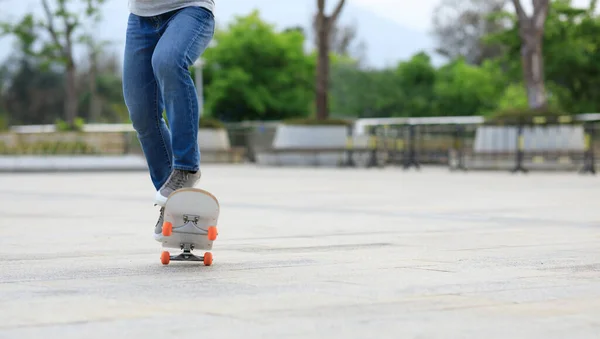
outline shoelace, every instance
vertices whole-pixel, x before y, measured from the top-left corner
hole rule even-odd
[[[169,182],[168,185],[169,188],[176,189],[183,186],[187,178],[187,174],[182,171],[178,171],[173,174],[173,176]]]
[[[164,217],[164,212],[165,208],[163,207],[161,207],[160,211],[160,215],[158,220],[156,226],[162,228]]]

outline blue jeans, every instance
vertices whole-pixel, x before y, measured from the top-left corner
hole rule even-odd
[[[123,72],[123,90],[125,102],[134,128],[136,132],[148,165],[151,179],[157,190],[164,184],[173,169],[198,171],[200,164],[200,153],[198,145],[198,132],[200,115],[197,93],[189,69],[207,48],[214,35],[215,23],[213,13],[201,7],[189,7],[152,17],[142,17],[130,14],[127,28]],[[165,110],[169,126],[162,117]]]

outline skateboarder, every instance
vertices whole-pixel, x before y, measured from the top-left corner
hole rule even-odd
[[[194,186],[200,178],[200,154],[198,145],[199,111],[196,89],[188,69],[202,54],[208,46],[214,35],[215,21],[213,13],[215,5],[214,0],[129,0],[130,13],[127,26],[123,76],[123,89],[125,101],[133,126],[136,131],[149,168],[149,173],[156,190],[155,203],[161,207],[159,218],[155,227],[155,239],[159,240],[162,229],[165,202],[170,193],[179,188]],[[162,115],[165,110],[169,124],[168,128]]]

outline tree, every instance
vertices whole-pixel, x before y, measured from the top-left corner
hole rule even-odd
[[[9,71],[6,65],[0,65],[0,131],[2,131],[8,127],[8,123],[7,112],[8,112],[7,105],[5,98],[5,94],[7,90],[9,78]]]
[[[203,57],[205,64],[203,75],[206,94],[206,114],[225,121],[236,122],[246,120],[275,120],[307,116],[314,96],[314,58],[304,52],[305,37],[300,30],[292,28],[277,33],[273,26],[261,20],[257,10],[245,17],[238,17],[224,29],[218,29],[215,34],[214,45],[208,48]]]
[[[595,12],[597,8],[597,0],[590,0],[590,4],[589,6],[588,13],[593,15]]]
[[[65,79],[65,91],[66,99],[64,103],[64,113],[68,126],[75,128],[75,120],[78,114],[78,98],[76,78],[77,68],[74,57],[74,48],[78,44],[88,40],[86,33],[79,33],[83,27],[83,19],[99,20],[99,8],[106,0],[54,0],[51,6],[51,0],[40,0],[44,14],[41,20],[35,19],[32,13],[27,14],[16,24],[2,23],[3,34],[15,35],[20,42],[24,53],[40,60],[49,66],[56,65],[63,67]],[[85,3],[85,16],[73,11],[69,8],[76,2]]]
[[[318,52],[316,74],[316,95],[315,99],[316,109],[316,118],[319,120],[324,120],[328,118],[329,114],[328,96],[329,84],[329,75],[330,61],[329,57],[330,47],[330,40],[331,32],[338,18],[345,3],[345,0],[340,0],[331,15],[327,16],[325,13],[325,0],[317,0],[317,6],[318,10],[316,16],[316,25]]]
[[[88,50],[89,62],[87,74],[87,79],[89,91],[89,107],[88,122],[97,122],[101,119],[102,107],[102,99],[99,92],[98,86],[100,73],[102,72],[101,67],[106,66],[104,67],[111,68],[111,64],[100,65],[99,62],[113,62],[104,53],[105,48],[111,43],[107,41],[97,41],[89,35],[83,42],[86,44]]]
[[[516,12],[519,31],[519,35],[521,39],[521,59],[524,82],[527,90],[528,104],[531,109],[541,109],[546,107],[547,103],[544,82],[543,46],[544,27],[548,13],[549,7],[549,0],[532,0],[533,6],[533,13],[530,17],[525,11],[520,0],[512,0]]]
[[[440,4],[435,8],[433,18],[433,32],[438,44],[436,51],[450,60],[462,58],[469,64],[481,65],[484,60],[495,58],[504,52],[499,44],[489,44],[484,41],[484,36],[504,30],[509,23],[497,14],[502,12],[508,0],[442,0]]]
[[[129,116],[126,105],[124,103],[122,87],[122,78],[120,69],[121,63],[121,57],[115,53],[108,53],[104,50],[100,49],[97,43],[94,43],[95,48],[89,51],[90,59],[86,69],[81,69],[84,65],[80,65],[78,75],[78,83],[81,83],[79,98],[80,105],[79,116],[89,122],[122,123],[130,122]]]
[[[600,81],[597,61],[600,57],[600,43],[597,38],[600,33],[600,17],[595,11],[596,4],[592,1],[589,6],[582,8],[573,7],[571,0],[555,0],[550,3],[547,17],[544,24],[543,41],[543,64],[544,88],[547,105],[572,113],[597,112],[600,108]],[[518,101],[514,99],[516,93],[520,93],[527,104],[526,108],[530,108],[528,88],[524,80],[523,65],[521,61],[523,45],[519,32],[518,18],[513,15],[515,25],[503,32],[491,35],[487,38],[506,47],[506,54],[499,58],[511,86],[515,85],[522,86],[522,92],[512,89],[506,100],[503,99],[501,105],[505,106]]]
[[[431,57],[424,52],[419,52],[411,57],[409,60],[400,62],[395,71],[402,88],[402,104],[397,111],[403,116],[433,116],[438,114],[434,111],[435,104],[434,89],[437,78],[437,71],[431,62]]]
[[[64,106],[64,77],[61,72],[51,68],[43,67],[30,58],[20,55],[9,58],[3,66],[6,71],[6,87],[2,94],[2,102],[7,113],[7,123],[11,125],[20,124],[51,124],[61,117],[61,110]]]
[[[481,66],[470,65],[464,59],[458,59],[437,70],[437,76],[434,93],[435,93],[435,103],[437,115],[457,115],[461,116],[480,115],[486,115],[494,112],[497,108],[498,102],[503,94],[508,80],[504,75],[500,67],[494,62],[490,60],[486,60]]]

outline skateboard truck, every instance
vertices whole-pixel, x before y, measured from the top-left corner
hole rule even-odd
[[[206,266],[210,266],[213,260],[212,253],[208,252],[205,253],[204,256],[198,256],[191,253],[194,249],[194,244],[185,244],[183,243],[179,245],[183,253],[173,256],[168,251],[164,251],[161,256],[161,260],[165,265],[172,261],[194,261],[203,262]]]
[[[177,261],[204,261],[204,257],[200,256],[197,256],[191,253],[194,249],[194,245],[188,244],[181,244],[180,247],[183,252],[178,255],[174,256],[170,256],[170,260]]]

